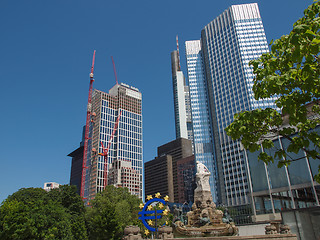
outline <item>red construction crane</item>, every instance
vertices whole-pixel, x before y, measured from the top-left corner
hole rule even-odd
[[[81,195],[82,199],[85,199],[84,196],[85,185],[86,173],[87,166],[86,165],[88,152],[87,154],[88,146],[89,134],[90,120],[91,122],[92,105],[92,92],[94,79],[93,78],[94,65],[95,57],[95,53],[96,51],[94,49],[92,64],[90,76],[89,92],[88,97],[87,111],[86,122],[85,130],[84,149],[83,156],[82,173],[81,182],[80,197]]]
[[[114,126],[113,131],[109,139],[109,141],[107,147],[108,148],[104,148],[104,146],[102,142],[101,143],[101,147],[102,145],[103,152],[98,154],[99,155],[104,156],[104,189],[106,188],[107,184],[107,180],[108,162],[108,153],[111,145],[112,139],[113,141],[114,136],[119,124],[119,122],[121,115],[122,111],[120,110],[119,114]]]

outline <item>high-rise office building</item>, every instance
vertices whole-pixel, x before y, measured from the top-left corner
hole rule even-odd
[[[185,138],[193,141],[193,130],[191,112],[190,99],[189,92],[189,88],[186,84],[185,78],[182,71],[181,72],[179,51],[178,50],[171,52],[172,79],[173,83],[174,107],[175,119],[176,139],[181,138]]]
[[[70,181],[70,185],[73,185],[77,187],[77,193],[80,195],[81,182],[82,170],[83,156],[84,148],[82,144],[81,146],[69,154],[67,155],[70,157],[72,157],[71,168]]]
[[[77,192],[80,196],[81,184],[82,171],[83,159],[84,146],[85,132],[85,127],[84,125],[82,135],[82,139],[78,148],[69,154],[67,155],[70,157],[72,157],[71,166],[70,180],[69,184],[77,187]]]
[[[177,166],[177,177],[178,187],[177,185],[178,191],[178,198],[177,202],[180,203],[185,204],[185,203],[189,204],[190,202],[194,202],[194,191],[196,187],[195,177],[196,171],[196,164],[194,155],[187,157],[177,160],[176,164]]]
[[[142,175],[143,170],[142,117],[142,95],[138,89],[121,83],[116,85],[107,93],[98,90],[94,90],[92,96],[92,111],[89,130],[89,137],[87,151],[85,179],[84,198],[88,200],[92,199],[96,194],[104,189],[106,185],[110,184],[117,186],[128,187],[129,191],[140,198],[143,196]],[[77,153],[74,151],[70,156],[74,157]]]
[[[173,176],[173,172],[172,155],[162,155],[164,156],[159,156],[152,160],[144,163],[145,193],[145,199],[148,195],[152,195],[159,192],[163,196],[168,195],[170,202],[175,200],[174,199]]]
[[[170,198],[170,202],[183,203],[193,201],[193,192],[195,185],[194,183],[195,167],[194,155],[192,153],[192,145],[190,140],[183,138],[179,138],[175,140],[158,147],[158,155],[155,159],[145,163],[145,195],[151,195],[159,191],[161,195],[168,195]]]
[[[189,147],[191,151],[188,155],[194,152],[194,145],[193,143],[194,139],[191,108],[189,87],[186,83],[184,75],[181,69],[178,39],[178,35],[176,39],[177,46],[177,50],[171,52],[172,82],[173,86],[174,106],[175,120],[176,140],[170,143],[168,149],[171,151],[176,148],[178,149],[179,143],[183,143],[186,139],[190,140],[181,145],[181,150],[186,151],[185,149]],[[175,156],[173,158],[173,167],[172,167],[174,183],[174,201],[177,203],[188,203],[193,200],[193,195],[195,176],[195,160],[194,155],[187,156],[185,153],[183,158]],[[166,156],[170,156],[167,150],[165,152]]]
[[[251,4],[233,5],[207,25],[201,32],[201,40],[186,42],[186,52],[194,134],[195,154],[196,160],[204,163],[213,174],[210,183],[216,196],[216,202],[231,205],[241,205],[250,203],[247,171],[248,163],[245,153],[241,146],[240,141],[234,141],[223,131],[233,120],[234,114],[242,111],[268,107],[275,108],[274,98],[265,100],[255,100],[252,92],[253,80],[253,70],[248,64],[250,60],[256,59],[262,54],[268,52],[268,46],[257,3]],[[200,151],[204,153],[210,153],[212,157],[206,156],[201,159]],[[198,148],[195,139],[199,136]]]
[[[207,92],[207,85],[203,60],[203,53],[201,49],[201,45],[200,40],[186,41],[186,50],[188,81],[190,92],[190,100],[192,113],[193,133],[194,137],[193,142],[195,159],[200,162],[206,165],[211,173],[210,178],[210,184],[213,201],[217,203],[222,201],[220,187],[218,179],[219,175],[218,175],[213,138],[213,129],[209,105],[209,98]]]

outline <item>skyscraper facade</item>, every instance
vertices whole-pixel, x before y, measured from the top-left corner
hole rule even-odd
[[[179,51],[175,51],[171,52],[172,79],[173,83],[174,107],[175,119],[176,135],[176,139],[181,138],[185,138],[193,141],[193,131],[191,111],[190,101],[189,88],[186,84],[185,78],[180,66],[180,62]]]
[[[154,159],[145,163],[145,195],[151,195],[158,191],[162,195],[168,195],[170,198],[170,202],[180,203],[182,204],[186,202],[193,201],[193,192],[195,184],[194,185],[195,165],[194,156],[192,153],[192,144],[190,140],[183,138],[179,138],[177,139],[158,147],[158,156]]]
[[[281,168],[277,167],[278,163],[284,159],[275,157],[274,164],[266,164],[261,161],[256,161],[261,151],[266,153],[271,156],[274,156],[276,151],[280,149],[286,152],[290,143],[287,137],[273,136],[270,138],[273,142],[275,147],[268,149],[261,148],[258,152],[247,152],[247,155],[250,168],[249,175],[252,192],[251,190],[253,216],[256,221],[262,221],[266,219],[266,215],[274,215],[284,210],[289,210],[303,208],[308,208],[320,205],[319,201],[320,197],[320,184],[315,181],[314,176],[318,173],[318,169],[320,164],[320,159],[308,157],[305,151],[301,150],[295,153],[287,152],[288,158],[292,160],[290,164]],[[307,111],[307,118],[310,119],[317,117],[312,110],[314,103],[310,103],[306,105]],[[283,116],[283,127],[288,126],[289,114]],[[308,131],[320,134],[320,127],[319,125]],[[317,148],[312,142],[308,146],[309,151]],[[290,135],[290,138],[294,138],[298,133]]]
[[[221,196],[219,188],[218,174],[213,139],[213,132],[209,104],[208,106],[209,100],[207,92],[207,85],[203,60],[203,54],[200,40],[193,41],[187,41],[186,44],[187,71],[188,75],[188,82],[190,93],[190,102],[191,108],[194,138],[193,140],[195,160],[201,162],[206,165],[211,173],[210,178],[211,193],[212,193],[214,202],[221,202]]]
[[[195,146],[195,158],[203,163],[214,173],[210,183],[214,188],[219,202],[229,205],[241,205],[250,203],[248,195],[249,191],[248,182],[248,161],[239,141],[233,141],[224,130],[233,120],[234,114],[243,111],[269,107],[275,108],[274,98],[265,100],[255,100],[252,92],[253,80],[253,70],[248,64],[250,60],[256,59],[262,54],[268,52],[268,46],[257,3],[251,4],[233,5],[207,25],[201,32],[201,41],[186,41],[186,51],[193,123],[195,139],[197,126],[194,110],[198,111],[199,107],[192,103],[202,104],[203,113],[208,125],[206,134],[211,137],[211,143],[212,159],[202,158],[197,157],[197,151]],[[192,93],[192,84],[196,85],[201,93]],[[201,128],[203,124],[201,120],[199,124]]]
[[[141,198],[143,194],[142,177],[143,168],[142,129],[142,104],[141,106],[142,95],[138,89],[124,84],[117,84],[107,93],[98,90],[94,90],[92,96],[92,109],[93,113],[91,117],[87,156],[84,197],[89,200],[93,198],[96,194],[104,189],[106,185],[111,184],[117,186],[128,187],[131,193]]]

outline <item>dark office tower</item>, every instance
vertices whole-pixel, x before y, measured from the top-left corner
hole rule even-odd
[[[184,158],[192,156],[192,148],[191,141],[187,139],[181,138],[175,140],[163,145],[159,147],[158,148],[158,156],[168,155],[172,156],[172,165],[174,193],[174,202],[178,202],[178,188],[177,167],[177,161]]]
[[[173,179],[172,164],[172,156],[168,155],[158,156],[153,160],[149,161],[144,164],[145,189],[145,199],[149,195],[153,195],[159,192],[162,196],[169,195],[169,200],[171,203],[174,199]]]
[[[107,93],[98,90],[94,90],[92,96],[91,116],[89,130],[89,136],[86,163],[84,197],[87,201],[94,198],[96,194],[104,189],[106,185],[111,184],[118,187],[127,187],[131,193],[141,198],[143,194],[142,177],[143,162],[142,155],[142,110],[141,106],[142,95],[138,89],[121,83],[116,85]],[[70,154],[72,157],[78,153],[81,154],[79,149]]]
[[[72,157],[71,168],[70,181],[70,185],[74,185],[77,187],[77,191],[80,196],[81,181],[82,171],[83,156],[84,146],[83,147],[84,142],[84,138],[85,126],[83,128],[82,136],[82,140],[80,143],[80,144],[79,148],[78,148],[69,154],[67,155],[70,157]]]
[[[71,157],[72,157],[71,170],[70,181],[70,185],[74,185],[78,188],[77,189],[78,194],[80,194],[81,182],[82,169],[83,155],[83,146],[81,146],[69,154],[67,155]]]
[[[194,202],[194,190],[196,187],[195,179],[196,169],[195,159],[194,155],[188,157],[177,160],[177,174],[178,190],[177,188],[178,196],[178,200],[177,202],[181,203],[185,203],[189,204],[190,202]]]
[[[250,60],[256,59],[262,54],[268,52],[268,47],[257,3],[251,4],[233,5],[207,25],[201,32],[201,40],[191,41],[186,42],[186,52],[194,134],[195,154],[196,160],[205,164],[212,174],[210,179],[210,183],[213,189],[213,196],[216,201],[231,205],[241,205],[250,203],[248,181],[248,164],[246,156],[239,141],[233,141],[224,130],[233,120],[234,114],[242,111],[268,107],[275,108],[274,98],[265,100],[255,100],[252,92],[253,80],[253,70],[248,64]],[[200,117],[205,120],[199,122]],[[210,141],[214,141],[210,148]]]
[[[183,203],[189,200],[193,201],[193,195],[190,197],[190,184],[183,181],[190,180],[191,186],[195,174],[194,169],[192,171],[192,165],[195,166],[195,162],[191,163],[194,159],[192,152],[191,140],[180,138],[158,147],[158,157],[151,161],[145,163],[145,196],[159,192],[163,195],[164,193],[170,197],[170,202],[177,202]],[[184,191],[179,184],[185,184],[187,193],[186,195]]]

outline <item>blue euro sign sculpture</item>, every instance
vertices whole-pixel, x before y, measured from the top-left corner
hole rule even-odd
[[[160,202],[164,205],[167,203],[162,199],[158,198],[154,198],[154,199],[149,200],[144,206],[142,210],[137,214],[141,215],[139,218],[147,229],[153,232],[157,231],[155,230],[157,229],[150,226],[149,226],[146,220],[153,219],[161,219],[162,217],[163,210],[157,210],[147,211],[148,206],[153,203],[156,202]]]

